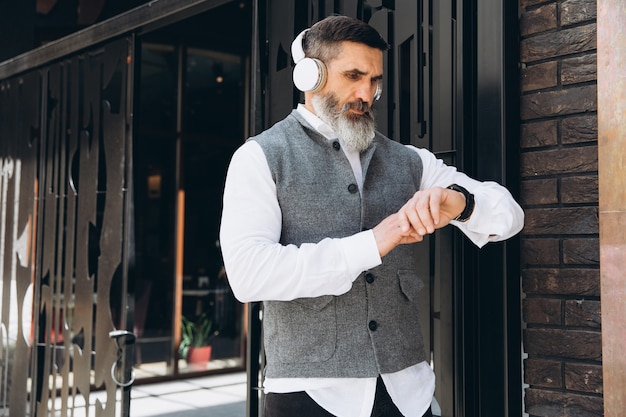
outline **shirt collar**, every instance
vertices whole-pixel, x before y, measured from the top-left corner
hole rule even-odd
[[[336,139],[337,135],[331,127],[317,116],[306,108],[303,104],[299,103],[297,107],[297,110],[302,117],[319,133],[323,135],[326,139],[331,140]]]

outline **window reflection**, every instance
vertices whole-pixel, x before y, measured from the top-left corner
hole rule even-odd
[[[135,306],[135,317],[137,340],[137,378],[171,374],[226,369],[243,366],[243,349],[242,305],[233,298],[223,266],[218,238],[223,188],[227,166],[233,152],[242,143],[244,136],[245,59],[238,55],[181,45],[144,44],[142,50],[141,93],[138,129],[135,144],[136,172],[135,201],[137,268]],[[185,324],[189,326],[196,325],[210,333],[211,356],[210,362],[201,364],[192,363],[187,350],[177,346],[176,329]],[[177,284],[177,256],[182,265],[182,273]],[[177,230],[182,230],[182,240],[177,241]],[[176,317],[181,317],[181,323],[175,323]]]

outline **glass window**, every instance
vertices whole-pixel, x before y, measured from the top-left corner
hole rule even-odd
[[[137,378],[192,372],[210,372],[242,366],[245,342],[243,338],[243,307],[232,295],[223,266],[218,238],[222,204],[222,195],[227,167],[233,152],[244,141],[245,123],[245,57],[181,44],[143,43],[142,52],[138,120],[138,128],[135,137],[135,226],[137,262],[135,309],[137,341]],[[195,344],[211,345],[210,361],[195,363]],[[176,332],[180,325],[182,346],[177,343]]]

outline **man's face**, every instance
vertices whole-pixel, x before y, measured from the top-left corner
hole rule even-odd
[[[373,102],[377,87],[382,78],[382,51],[359,43],[349,42],[343,42],[341,50],[337,58],[327,63],[328,77],[326,84],[322,90],[311,97],[313,111],[323,120],[330,124],[349,149],[361,152],[369,146],[373,137],[375,127],[374,114],[371,106]]]
[[[332,92],[337,97],[339,109],[348,103],[361,101],[371,106],[375,95],[378,83],[382,80],[383,68],[382,51],[360,43],[346,41],[341,43],[340,50],[336,58],[326,64],[328,71],[327,81],[320,93],[325,94]],[[352,108],[351,113],[359,115],[364,111]]]

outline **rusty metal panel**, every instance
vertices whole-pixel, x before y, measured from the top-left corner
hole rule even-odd
[[[128,251],[124,238],[128,232],[129,173],[131,78],[132,38],[125,38],[75,55],[23,76],[1,82],[0,107],[16,106],[16,112],[3,112],[0,121],[0,163],[2,178],[0,238],[4,241],[2,247],[2,331],[0,409],[15,415],[72,415],[77,404],[89,404],[89,415],[114,416],[121,411],[116,396],[119,386],[129,383],[124,352],[109,335],[111,331],[127,327],[126,290],[128,283]],[[92,394],[95,389],[107,394],[94,402]]]
[[[597,57],[598,83],[598,136],[600,256],[602,319],[602,349],[604,416],[609,417],[623,416],[626,409],[626,356],[623,351],[626,340],[626,302],[626,282],[623,271],[626,258],[626,194],[624,190],[626,183],[623,175],[626,158],[624,151],[626,147],[626,83],[623,72],[626,68],[626,52],[623,45],[626,40],[626,8],[623,2],[615,0],[599,0],[598,5],[598,53]]]

